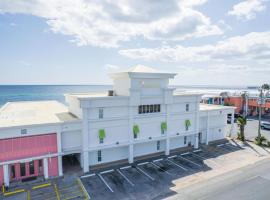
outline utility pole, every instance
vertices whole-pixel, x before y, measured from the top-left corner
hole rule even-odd
[[[261,86],[259,89],[260,92],[258,101],[259,107],[259,119],[258,134],[258,138],[261,138],[261,119],[262,111],[263,97],[263,89]]]

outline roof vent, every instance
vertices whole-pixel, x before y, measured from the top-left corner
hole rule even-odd
[[[113,90],[108,90],[108,96],[115,96],[115,94]]]

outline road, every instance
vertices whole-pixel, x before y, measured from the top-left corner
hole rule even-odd
[[[254,164],[222,175],[208,180],[177,191],[177,194],[168,198],[168,199],[173,200],[223,200],[231,200],[235,199],[240,200],[263,200],[270,199],[270,158],[261,161]]]
[[[255,138],[258,134],[258,120],[256,119],[248,119],[247,124],[245,128],[245,134],[246,138],[250,139]],[[270,139],[270,130],[261,130],[261,134],[265,136],[269,141]],[[264,119],[261,121],[265,121]],[[266,120],[269,121],[269,120],[270,119]],[[237,129],[239,128],[237,127],[236,127]]]

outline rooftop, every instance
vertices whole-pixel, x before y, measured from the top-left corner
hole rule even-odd
[[[216,105],[208,104],[200,104],[200,111],[214,110],[227,109],[235,109],[235,107],[229,106]]]
[[[57,123],[77,120],[77,117],[72,114],[68,112],[68,110],[66,106],[56,101],[27,101],[23,102],[10,102],[4,105],[0,110],[0,127],[8,127],[28,125],[39,124]]]

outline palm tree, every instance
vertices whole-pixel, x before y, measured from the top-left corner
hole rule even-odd
[[[237,123],[239,127],[240,132],[238,136],[238,139],[242,140],[240,141],[245,141],[245,133],[244,135],[245,126],[247,122],[246,118],[244,117],[238,117],[237,119]]]
[[[258,133],[258,138],[261,138],[261,119],[262,109],[263,99],[269,91],[270,89],[270,85],[268,84],[264,84],[259,88],[259,92],[260,90],[258,105],[259,103],[259,118]]]

